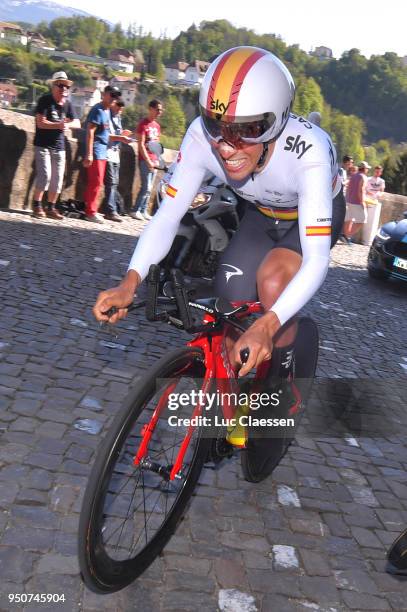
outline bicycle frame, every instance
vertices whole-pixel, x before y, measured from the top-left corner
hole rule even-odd
[[[199,347],[203,351],[206,371],[202,385],[203,394],[211,389],[213,379],[222,385],[222,392],[229,394],[237,393],[238,387],[236,374],[230,363],[225,342],[228,329],[234,327],[225,316],[219,328],[207,332],[203,331],[195,336],[186,346]],[[142,439],[134,459],[134,465],[138,466],[148,453],[148,445],[158,421],[165,408],[169,396],[176,387],[177,382],[171,382],[163,392],[150,420],[144,427],[142,433]],[[189,425],[169,475],[169,480],[173,480],[180,474],[187,449],[196,426]],[[236,314],[235,318],[243,319],[251,314],[260,313],[264,310],[259,302],[234,302],[232,307],[247,306],[245,310]],[[228,419],[233,417],[236,407],[232,402],[226,401],[222,406],[223,416]],[[203,323],[210,328],[217,319],[215,314],[205,313]],[[198,404],[192,414],[192,418],[200,416],[204,408],[204,404]],[[267,363],[257,369],[256,378],[263,378]]]

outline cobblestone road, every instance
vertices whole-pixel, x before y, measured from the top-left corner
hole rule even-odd
[[[108,421],[118,408],[130,384],[159,356],[183,341],[182,336],[162,325],[146,325],[141,313],[128,318],[115,339],[93,322],[89,309],[98,290],[114,284],[124,271],[141,225],[134,221],[95,227],[81,221],[36,221],[25,215],[0,212],[0,435],[0,542],[1,610],[169,611],[286,612],[294,610],[340,611],[345,610],[407,610],[407,583],[384,573],[386,547],[407,523],[407,469],[406,428],[401,426],[397,435],[372,438],[298,438],[271,479],[254,486],[243,481],[237,459],[226,462],[217,470],[205,468],[197,494],[186,517],[164,553],[137,583],[112,596],[97,596],[84,589],[77,572],[76,535],[81,498],[94,455]],[[369,281],[365,268],[367,247],[336,246],[328,279],[307,308],[319,324],[321,336],[319,376],[403,377],[407,376],[406,289],[400,286]],[[14,606],[8,603],[7,593],[65,593],[65,604]],[[97,435],[77,428],[84,419],[92,420]]]

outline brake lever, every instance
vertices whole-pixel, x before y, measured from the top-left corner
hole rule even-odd
[[[127,311],[129,312],[138,308],[140,308],[145,305],[145,300],[142,301],[137,303],[138,304],[132,303],[126,307]],[[114,306],[109,309],[108,310],[103,312],[102,314],[107,316],[110,318],[111,317],[118,312],[119,309]],[[101,324],[105,323],[109,323],[107,322],[102,321]]]

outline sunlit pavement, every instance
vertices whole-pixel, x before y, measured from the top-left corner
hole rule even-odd
[[[337,435],[300,436],[271,478],[255,486],[242,479],[238,458],[224,462],[218,469],[205,468],[190,509],[164,553],[135,584],[115,595],[97,596],[84,588],[79,578],[76,554],[76,535],[81,499],[97,445],[130,386],[154,360],[188,337],[164,325],[146,323],[142,313],[133,314],[117,328],[117,337],[91,319],[91,306],[99,290],[115,284],[124,273],[136,239],[145,224],[133,220],[96,226],[84,221],[33,220],[26,214],[0,212],[0,442],[0,540],[1,610],[23,609],[9,603],[7,593],[64,593],[66,603],[25,605],[24,610],[149,611],[223,610],[239,612],[309,610],[407,610],[406,583],[384,573],[386,548],[407,523],[407,469],[406,426],[402,422],[396,431],[386,427],[374,437],[360,437],[350,430]],[[386,380],[396,384],[407,376],[407,349],[405,319],[407,290],[399,285],[368,280],[366,268],[367,247],[338,245],[333,251],[330,272],[322,289],[305,309],[317,322],[321,333],[318,378],[364,378]],[[393,407],[390,391],[386,410]]]

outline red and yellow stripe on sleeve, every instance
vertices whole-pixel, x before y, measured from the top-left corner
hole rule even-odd
[[[330,236],[331,234],[331,225],[324,225],[320,226],[306,226],[306,236]]]
[[[171,197],[174,198],[176,195],[178,190],[170,185],[168,185],[166,190],[166,194]]]

